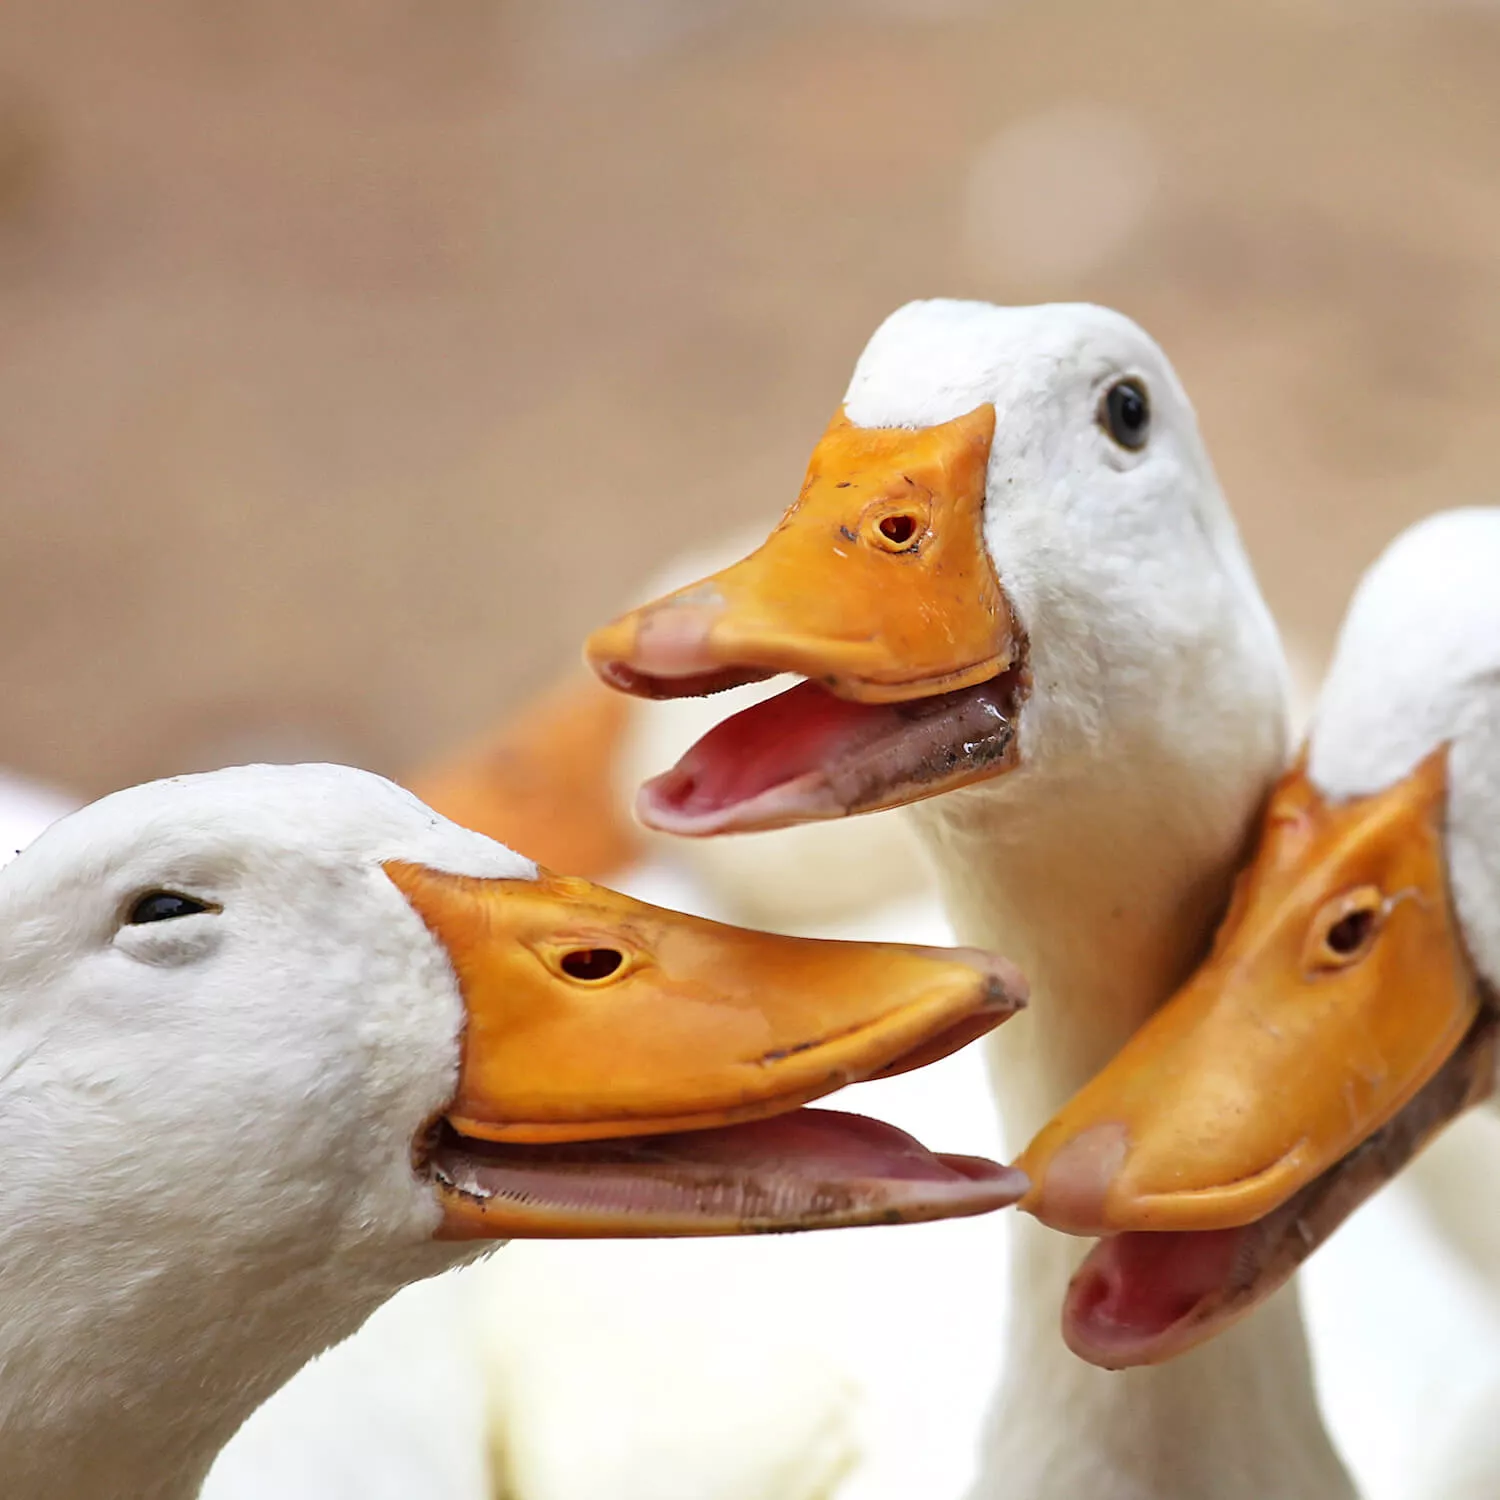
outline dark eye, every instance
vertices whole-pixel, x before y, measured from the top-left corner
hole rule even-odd
[[[608,978],[618,970],[623,962],[623,956],[619,951],[608,948],[576,949],[563,954],[559,962],[564,972],[571,977],[580,981],[591,982]]]
[[[206,912],[212,909],[207,903],[178,893],[158,890],[146,893],[137,899],[130,908],[126,921],[128,925],[138,925],[163,921]]]
[[[1136,379],[1122,379],[1108,389],[1101,404],[1100,421],[1111,438],[1120,446],[1131,451],[1137,451],[1144,447],[1149,435],[1150,425],[1150,403],[1145,387]]]

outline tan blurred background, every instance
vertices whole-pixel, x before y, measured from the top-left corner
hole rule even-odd
[[[0,11],[0,689],[0,761],[87,793],[157,774],[255,756],[334,756],[397,774],[478,731],[574,657],[578,641],[669,553],[786,504],[864,340],[885,312],[915,295],[1102,300],[1132,313],[1164,342],[1188,384],[1278,616],[1320,654],[1357,571],[1406,519],[1450,503],[1500,501],[1500,4],[1174,0],[822,0],[9,0]]]

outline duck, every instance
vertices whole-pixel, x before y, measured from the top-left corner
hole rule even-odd
[[[1081,1356],[1105,1367],[1155,1363],[1208,1343],[1253,1312],[1366,1201],[1470,1109],[1494,1110],[1500,1031],[1500,608],[1492,584],[1500,558],[1500,508],[1469,508],[1434,514],[1399,536],[1364,575],[1349,606],[1307,741],[1267,803],[1256,846],[1210,955],[1186,983],[1028,1145],[1018,1164],[1035,1175],[1025,1206],[1056,1229],[1109,1236],[1086,1260],[1069,1291],[1062,1327]],[[1495,1474],[1493,1436],[1483,1450]]]
[[[801,1107],[844,1083],[936,1059],[1019,1009],[1025,985],[1007,962],[970,950],[824,943],[753,933],[661,910],[575,878],[554,876],[512,850],[445,820],[390,781],[342,766],[254,766],[168,779],[114,793],[56,822],[0,872],[0,1120],[13,1144],[0,1180],[0,1459],[14,1500],[64,1493],[78,1500],[192,1497],[227,1438],[299,1365],[354,1329],[401,1287],[465,1262],[509,1238],[727,1234],[928,1219],[1005,1207],[1025,1188],[1017,1174],[984,1159],[932,1155],[911,1138],[859,1116]]]
[[[1024,1142],[1098,1070],[1187,976],[1205,947],[1289,742],[1285,659],[1179,380],[1157,344],[1123,314],[1083,304],[1017,308],[938,299],[910,304],[888,317],[865,348],[792,507],[760,548],[731,566],[622,616],[589,637],[585,656],[603,683],[642,699],[700,696],[789,673],[803,680],[717,726],[638,792],[637,814],[649,828],[687,838],[713,838],[909,806],[959,937],[1007,947],[1028,974],[1034,999],[1025,1020],[985,1047],[1007,1140]],[[1058,1336],[1057,1315],[1080,1252],[1034,1219],[1013,1227],[1004,1372],[983,1440],[973,1499],[1044,1500],[1088,1494],[1107,1500],[1352,1496],[1354,1489],[1320,1419],[1294,1283],[1247,1321],[1180,1360],[1113,1375],[1076,1358]]]

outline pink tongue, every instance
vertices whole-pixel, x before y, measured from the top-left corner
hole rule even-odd
[[[906,1133],[883,1123],[840,1112],[803,1109],[775,1119],[678,1135],[523,1147],[444,1137],[431,1158],[439,1177],[476,1200],[547,1210],[548,1234],[620,1237],[789,1230],[914,1221],[987,1212],[1016,1202],[1029,1187],[1023,1174],[982,1158],[934,1155]]]
[[[638,1149],[648,1157],[664,1146],[663,1155],[672,1161],[731,1165],[745,1169],[791,1168],[801,1175],[856,1179],[941,1182],[964,1178],[1002,1176],[1006,1170],[977,1158],[941,1156],[930,1152],[912,1136],[886,1123],[855,1114],[804,1108],[784,1115],[747,1124],[638,1141]]]
[[[1066,1315],[1072,1326],[1082,1332],[1089,1343],[1101,1347],[1144,1341],[1162,1334],[1195,1309],[1204,1299],[1227,1286],[1243,1231],[1231,1229],[1218,1231],[1127,1233],[1102,1241],[1090,1254],[1068,1291]]]
[[[938,1156],[897,1127],[859,1115],[837,1111],[803,1108],[769,1119],[723,1127],[655,1136],[548,1145],[526,1146],[469,1141],[466,1148],[485,1159],[516,1166],[615,1166],[652,1170],[682,1168],[730,1168],[744,1172],[788,1172],[802,1178],[830,1180],[878,1179],[887,1181],[944,1182],[1013,1176],[1010,1170],[978,1158]]]
[[[897,719],[891,708],[856,703],[837,698],[813,682],[805,682],[728,718],[699,740],[672,769],[648,783],[652,802],[687,817],[709,813],[756,797],[772,788],[814,772],[834,759],[891,730]]]

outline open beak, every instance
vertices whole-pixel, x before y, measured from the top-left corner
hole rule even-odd
[[[1447,752],[1438,751],[1392,789],[1342,804],[1325,802],[1299,766],[1276,788],[1257,850],[1207,962],[1030,1144],[1018,1163],[1034,1184],[1023,1205],[1055,1229],[1111,1237],[1093,1252],[1072,1283],[1064,1332],[1075,1352],[1107,1366],[1159,1362],[1203,1341],[1263,1301],[1330,1232],[1448,1121],[1492,1087],[1493,1034],[1451,910],[1442,844]]]
[[[485,881],[393,861],[385,870],[451,957],[467,1020],[456,1095],[421,1152],[441,1198],[449,1237],[597,1237],[742,1233],[946,1217],[1003,1207],[1025,1189],[1019,1174],[976,1159],[935,1157],[897,1130],[857,1117],[810,1110],[772,1120],[850,1083],[934,1061],[990,1029],[1024,1003],[1024,983],[1009,963],[975,951],[798,939],[757,933],[669,912],[573,878]]]
[[[1022,683],[1019,635],[984,542],[983,511],[996,412],[987,404],[947,423],[919,430],[858,428],[839,413],[814,452],[800,496],[762,547],[732,567],[624,616],[588,639],[585,656],[605,683],[631,694],[658,698],[707,694],[781,673],[796,673],[809,681],[728,720],[643,791],[637,810],[645,823],[671,833],[700,835],[774,827],[898,805],[1004,770],[1013,758],[1015,700]]]

